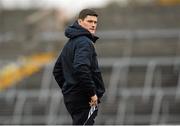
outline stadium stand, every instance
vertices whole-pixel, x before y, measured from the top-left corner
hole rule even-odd
[[[110,5],[109,7],[99,10],[102,15],[98,34],[101,39],[95,44],[98,52],[100,64],[107,92],[104,97],[99,111],[99,115],[96,120],[96,124],[107,124],[111,125],[116,124],[180,124],[180,108],[179,110],[180,101],[180,28],[179,20],[178,16],[179,6],[170,8],[153,6],[145,7],[121,8],[116,5]],[[59,124],[71,124],[71,119],[65,108],[61,92],[52,75],[52,71],[55,59],[50,56],[41,69],[26,77],[6,89],[0,91],[0,124],[52,124],[50,125]],[[32,11],[16,19],[15,12],[4,12],[3,17],[3,22],[2,29],[0,36],[0,71],[10,62],[14,63],[21,56],[28,56],[33,54],[38,55],[44,52],[55,52],[56,56],[58,55],[66,39],[60,31],[42,31],[41,27],[38,22],[38,29],[35,24],[18,23],[10,29],[8,26],[9,22],[13,25],[12,21],[5,22],[11,18],[16,21],[26,21],[27,17],[31,17]],[[20,37],[16,37],[16,27],[20,27],[18,32]],[[36,29],[29,29],[32,24]],[[35,32],[36,33],[27,37],[31,32]],[[11,77],[17,77],[16,73]],[[28,28],[30,32],[25,32]],[[47,23],[52,22],[48,19]]]

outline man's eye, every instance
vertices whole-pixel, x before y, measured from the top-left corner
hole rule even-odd
[[[89,21],[87,22],[92,23],[94,21]]]
[[[97,21],[90,21],[92,20],[86,22],[97,24]]]

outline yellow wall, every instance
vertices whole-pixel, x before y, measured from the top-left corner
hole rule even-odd
[[[51,62],[54,58],[54,57],[53,53],[40,53],[42,54],[37,54],[25,57],[18,59],[18,62],[8,64],[1,69],[0,70],[0,90],[2,90],[7,88],[13,85],[27,77],[32,75],[41,70],[42,67],[47,64]]]
[[[170,5],[175,5],[180,4],[180,0],[157,0],[158,2],[158,4],[163,5],[170,6],[168,5],[172,6]]]

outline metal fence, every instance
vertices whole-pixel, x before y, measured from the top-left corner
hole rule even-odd
[[[106,93],[104,97],[99,111],[99,115],[95,124],[180,124],[180,110],[178,109],[180,104],[180,59],[179,55],[164,57],[159,56],[155,57],[131,57],[132,46],[129,46],[129,53],[123,57],[119,58],[100,58],[99,63],[102,70],[109,68],[110,69],[102,74],[107,74],[108,78],[106,82]],[[42,73],[42,78],[40,78],[40,88],[31,90],[25,89],[19,89],[15,87],[0,92],[0,112],[0,124],[71,124],[71,120],[63,103],[63,98],[60,89],[57,87],[52,87],[52,85],[57,85],[52,75],[53,62],[50,64],[46,65]],[[99,33],[101,37],[107,40],[118,39],[118,40],[125,39],[133,43],[135,38],[142,39],[147,39],[176,38],[178,44],[180,34],[179,30],[153,30],[147,31],[141,30],[143,31],[112,31]],[[134,80],[129,81],[132,68],[139,69],[143,69],[140,75],[141,81],[137,81],[135,86],[131,86]],[[167,81],[169,83],[165,86],[162,84]],[[166,76],[169,80],[164,80]],[[138,87],[138,83],[142,83]],[[136,71],[134,74],[137,75]]]

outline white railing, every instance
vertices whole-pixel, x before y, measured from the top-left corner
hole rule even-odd
[[[147,39],[164,38],[179,38],[180,36],[180,29],[157,29],[153,28],[155,29],[140,29],[130,30],[126,29],[120,30],[108,30],[104,31],[102,30],[97,32],[97,36],[104,40],[104,39],[108,40],[121,39],[127,39],[127,40],[136,38],[137,39]],[[45,42],[61,41],[65,41],[68,39],[64,36],[64,32],[60,31],[61,32],[57,31],[53,32],[49,31],[50,32],[46,31],[48,32],[42,32],[35,34],[37,35],[36,40],[37,40]],[[10,31],[3,34],[0,34],[0,43],[6,42],[14,40],[16,40],[16,33]],[[18,37],[21,38],[18,40],[24,40],[24,35]]]

